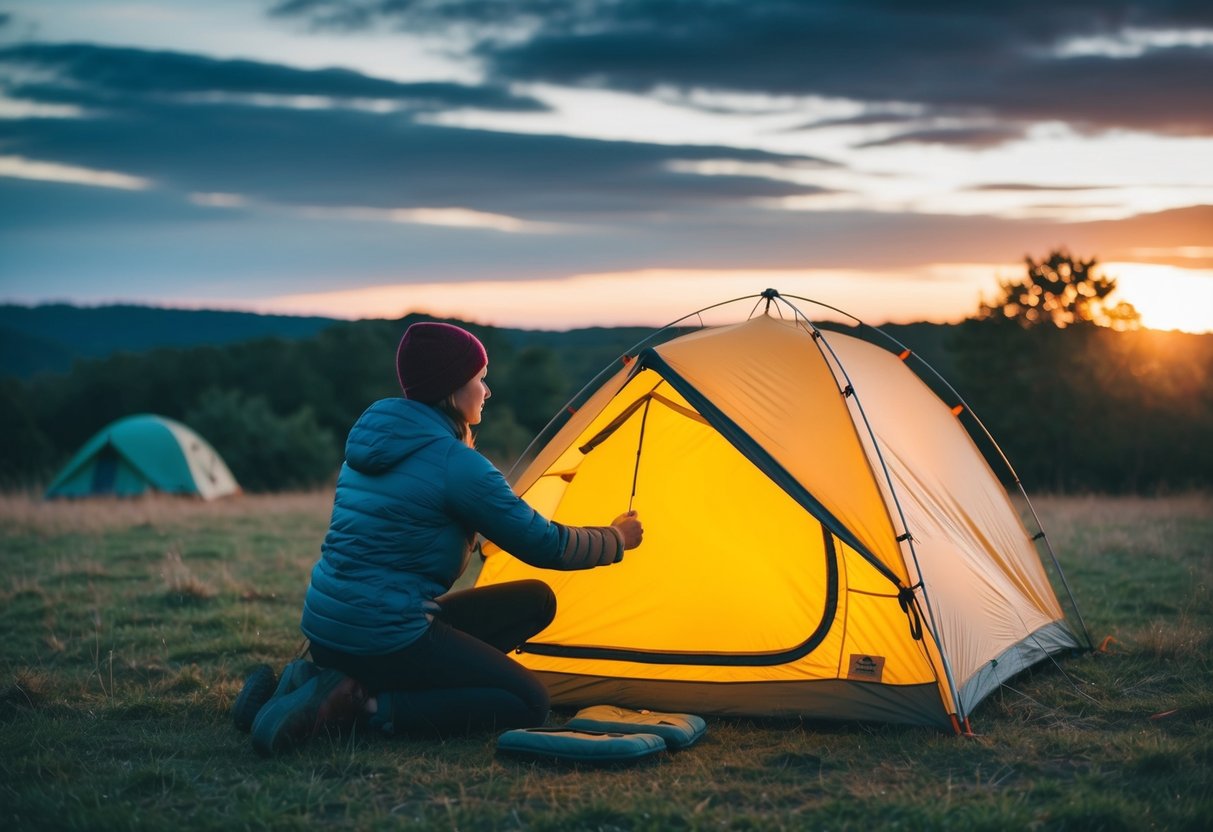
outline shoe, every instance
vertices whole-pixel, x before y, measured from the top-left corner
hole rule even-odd
[[[362,685],[356,680],[335,669],[325,669],[306,681],[302,686],[282,696],[275,695],[259,712],[252,726],[252,742],[255,750],[262,756],[270,756],[301,744],[325,728],[347,727],[361,712],[366,695]]]
[[[246,679],[243,686],[232,707],[232,718],[238,730],[247,733],[251,728],[257,713],[273,694],[278,680],[269,664],[258,664]]]
[[[289,663],[284,668],[281,679],[277,679],[269,665],[259,664],[247,678],[243,687],[233,706],[232,714],[236,727],[243,732],[249,732],[258,713],[266,703],[275,696],[283,696],[302,686],[306,681],[319,673],[319,669],[312,662],[300,659]]]

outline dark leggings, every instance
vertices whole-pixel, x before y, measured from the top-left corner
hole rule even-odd
[[[449,735],[479,730],[539,726],[547,719],[549,695],[537,677],[505,654],[546,628],[555,615],[556,601],[551,589],[541,581],[527,580],[450,593],[437,599],[442,608],[422,637],[398,653],[368,656],[352,655],[313,644],[310,653],[317,664],[338,669],[355,678],[377,697],[378,712],[371,722],[391,732]]]

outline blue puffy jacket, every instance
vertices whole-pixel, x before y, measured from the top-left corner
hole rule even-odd
[[[459,441],[453,422],[432,406],[401,398],[378,400],[361,415],[348,436],[345,462],[338,477],[331,523],[305,597],[301,626],[306,637],[319,644],[349,654],[378,655],[399,651],[423,635],[439,605],[433,600],[447,591],[467,566],[472,540],[477,532],[537,568],[582,569],[617,562],[623,555],[623,537],[612,527],[570,527],[548,521],[515,495],[500,472],[480,454]]]

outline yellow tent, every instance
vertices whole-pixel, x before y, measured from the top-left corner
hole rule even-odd
[[[765,311],[735,325],[704,329],[637,352],[548,433],[548,439],[513,482],[518,493],[546,517],[568,524],[596,524],[626,503],[641,513],[645,542],[613,567],[569,573],[535,570],[489,545],[478,586],[533,577],[551,584],[558,600],[556,620],[514,657],[540,675],[558,705],[595,704],[734,715],[796,715],[934,725],[960,730],[973,708],[1006,679],[1056,652],[1078,648],[1032,540],[1010,499],[955,414],[906,365],[907,350],[890,351],[853,336],[815,328],[786,298],[768,289]]]

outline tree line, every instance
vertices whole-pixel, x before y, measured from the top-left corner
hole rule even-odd
[[[999,295],[959,326],[919,325],[897,328],[897,338],[930,359],[971,407],[996,439],[1029,490],[1142,493],[1213,486],[1213,337],[1141,330],[1132,306],[1114,302],[1115,281],[1099,274],[1095,263],[1057,252],[1040,261],[1027,260],[1027,276],[1002,284]],[[246,491],[267,491],[317,487],[331,482],[342,459],[346,431],[365,407],[378,398],[398,395],[393,352],[402,332],[418,315],[393,321],[373,320],[336,324],[305,340],[265,338],[222,346],[158,349],[78,361],[67,373],[0,379],[0,487],[42,486],[84,441],[108,422],[137,412],[153,412],[185,422],[216,447]],[[476,442],[501,467],[507,467],[575,391],[649,332],[641,329],[595,329],[564,333],[519,331],[464,324],[483,340],[490,355],[489,380],[494,392]],[[997,449],[978,439],[986,454],[997,459]]]
[[[1038,261],[1027,257],[1024,277],[1002,282],[998,295],[958,328],[949,345],[958,386],[1011,461],[1028,488],[1060,492],[1086,491],[1141,493],[1209,487],[1213,482],[1213,336],[1144,330],[1133,306],[1115,298],[1116,280],[1099,272],[1096,258],[1084,259],[1059,249]]]
[[[399,320],[370,320],[335,324],[308,339],[262,338],[228,345],[157,349],[78,360],[67,373],[45,373],[26,380],[9,376],[0,380],[0,488],[25,488],[46,485],[59,467],[96,431],[115,419],[145,411],[184,421],[217,449],[246,491],[272,491],[321,486],[333,478],[342,460],[346,431],[372,401],[399,394],[394,359],[396,344],[406,327],[423,316],[411,315]],[[488,349],[493,397],[485,424],[477,435],[478,446],[499,465],[509,465],[579,385],[643,336],[626,328],[560,333],[507,330],[453,321],[474,331]]]

